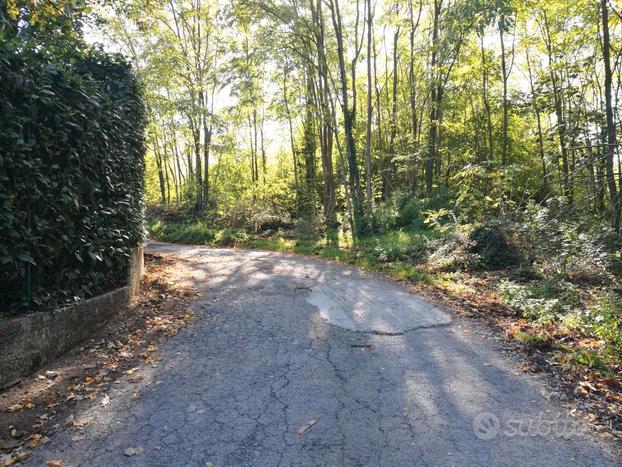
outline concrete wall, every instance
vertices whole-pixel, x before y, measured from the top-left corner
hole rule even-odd
[[[50,312],[39,312],[0,322],[0,389],[9,386],[30,374],[43,365],[53,360],[90,337],[110,319],[125,308],[129,301],[137,294],[144,269],[143,246],[134,248],[128,272],[128,285],[105,294]]]

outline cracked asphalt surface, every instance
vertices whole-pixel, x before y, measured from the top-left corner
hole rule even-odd
[[[200,289],[201,297],[192,305],[198,318],[159,349],[163,360],[157,366],[144,368],[140,400],[130,400],[137,386],[123,378],[111,393],[109,405],[94,405],[75,417],[89,422],[80,432],[64,427],[49,442],[37,448],[27,463],[42,466],[47,460],[60,459],[64,466],[177,465],[218,466],[327,465],[619,465],[603,443],[581,431],[562,408],[542,397],[543,380],[517,371],[516,362],[501,352],[502,344],[481,334],[475,324],[451,316],[407,292],[401,285],[336,264],[285,254],[216,249],[152,243],[147,251],[175,256],[184,272],[179,279]],[[132,457],[123,454],[129,447],[139,449]]]

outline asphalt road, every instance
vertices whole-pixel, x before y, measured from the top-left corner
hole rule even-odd
[[[51,459],[61,460],[65,466],[163,465],[263,466],[284,465],[535,465],[617,465],[615,457],[550,398],[544,379],[519,372],[513,359],[501,352],[502,342],[493,340],[474,323],[456,318],[411,294],[401,285],[332,263],[276,253],[221,250],[158,243],[149,245],[148,251],[175,256],[180,262],[180,279],[200,289],[201,295],[192,306],[198,315],[193,323],[161,348],[162,363],[145,369],[140,400],[130,400],[136,385],[122,380],[110,396],[108,406],[95,405],[80,416],[89,420],[77,443],[74,430],[64,429],[34,452],[28,463],[41,466]]]

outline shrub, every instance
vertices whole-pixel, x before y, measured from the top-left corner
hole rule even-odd
[[[90,50],[74,52],[72,58],[51,64],[49,54],[38,49],[18,50],[14,44],[1,43],[0,48],[0,94],[4,97],[0,115],[0,252],[1,309],[11,312],[26,308],[48,308],[60,303],[102,292],[124,281],[131,247],[143,241],[143,230],[144,110],[140,90],[130,68],[121,58]]]
[[[366,235],[376,234],[384,232],[394,227],[395,227],[395,221],[397,217],[397,211],[392,203],[383,203],[375,207],[372,211],[364,215],[362,222],[361,234]]]
[[[619,356],[622,355],[622,304],[617,296],[612,295],[601,298],[598,302],[589,307],[586,311],[583,325],[584,329],[592,332],[605,342],[609,352]]]
[[[428,247],[428,263],[433,269],[446,271],[473,268],[478,262],[478,258],[476,254],[472,253],[472,241],[469,236],[469,226],[455,226],[452,233],[439,239],[429,242]]]
[[[512,266],[519,262],[519,255],[515,248],[508,242],[504,233],[498,228],[490,226],[480,226],[473,229],[470,234],[471,246],[471,252],[478,255],[481,266],[488,269],[493,268]]]
[[[226,228],[216,234],[215,240],[218,245],[227,246],[234,246],[242,244],[248,241],[250,237],[244,229]]]
[[[518,245],[525,262],[532,263],[537,271],[551,281],[560,280],[580,281],[607,284],[615,284],[614,267],[615,255],[619,248],[621,240],[619,235],[596,221],[592,222],[587,216],[577,216],[562,198],[550,200],[544,207],[531,202],[524,211],[517,213],[513,219],[506,222],[504,228]]]
[[[546,288],[539,288],[532,285],[521,285],[508,280],[505,280],[500,283],[499,287],[502,297],[506,300],[509,305],[523,316],[540,323],[549,323],[557,321],[561,318],[574,310],[574,302],[568,296],[560,295],[556,296],[551,290],[547,291]]]

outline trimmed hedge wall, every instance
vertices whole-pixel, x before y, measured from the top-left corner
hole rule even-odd
[[[6,44],[0,46],[0,313],[11,314],[26,310],[47,309],[106,291],[124,282],[131,248],[143,240],[144,137],[145,114],[141,91],[129,65],[119,57],[88,49],[76,52],[70,57],[56,63],[41,51],[19,51]]]

